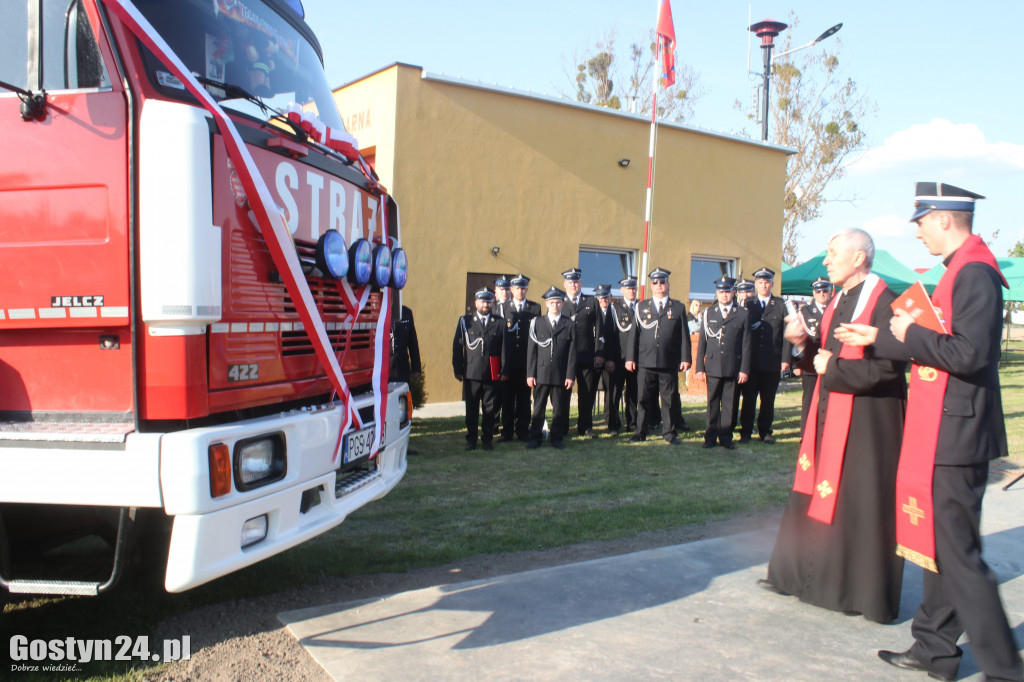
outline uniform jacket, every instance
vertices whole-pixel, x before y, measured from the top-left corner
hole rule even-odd
[[[752,371],[779,371],[783,356],[785,319],[786,313],[785,304],[781,298],[772,295],[763,310],[759,298],[755,295],[746,301],[751,332],[753,360],[751,366]],[[791,362],[791,358],[786,358],[785,362]]]
[[[539,384],[562,386],[567,378],[574,378],[577,364],[577,328],[571,319],[562,314],[553,329],[549,317],[545,314],[532,319],[530,328],[527,361],[527,377],[536,378]]]
[[[801,370],[803,374],[812,375],[816,374],[813,362],[814,357],[821,345],[820,326],[823,315],[814,301],[802,306],[799,311],[808,329],[811,333],[804,343],[803,351],[797,356],[793,357],[791,361],[793,365]]]
[[[976,464],[1007,455],[1007,443],[998,374],[1003,307],[1002,289],[998,274],[990,267],[980,262],[963,265],[953,284],[951,317],[946,313],[946,323],[952,334],[939,334],[917,325],[908,328],[904,344],[898,344],[890,334],[880,331],[877,346],[888,356],[898,355],[902,347],[905,356],[921,365],[946,370],[949,374],[940,423],[935,463],[941,465],[965,465]]]
[[[505,324],[505,350],[508,370],[525,370],[527,363],[527,354],[529,338],[529,328],[531,320],[541,314],[541,308],[539,304],[533,301],[525,300],[521,311],[516,311],[515,301],[511,300],[499,305],[499,313]]]
[[[597,313],[598,323],[598,327],[597,331],[599,340],[603,340],[604,352],[604,357],[606,361],[612,361],[618,365],[621,361],[621,349],[619,341],[619,335],[616,323],[616,313],[614,307],[610,303],[608,308],[607,313],[603,313],[599,303]]]
[[[652,298],[637,304],[634,327],[630,334],[625,357],[642,368],[678,371],[681,362],[691,362],[690,340],[684,304],[669,297],[659,316]]]
[[[407,306],[401,306],[401,319],[396,320],[392,317],[391,338],[391,359],[389,373],[391,380],[408,382],[412,374],[421,373],[421,362],[417,336],[412,311]]]
[[[581,293],[578,306],[573,303],[571,299],[566,299],[563,305],[561,313],[575,322],[577,329],[577,362],[581,365],[592,367],[595,356],[604,358],[604,344],[598,333],[599,305],[596,298]]]
[[[705,310],[701,317],[696,362],[696,372],[705,372],[710,376],[736,379],[739,373],[750,374],[751,348],[751,337],[748,321],[748,313],[746,309],[733,303],[727,316],[723,318],[721,306],[717,302]]]
[[[635,303],[632,309],[624,299],[617,299],[612,301],[611,306],[614,317],[612,322],[618,341],[621,359],[625,359],[629,336],[635,325]]]
[[[503,368],[503,343],[505,326],[502,319],[492,314],[489,318],[486,327],[479,320],[476,312],[461,316],[457,324],[453,341],[452,365],[454,373],[468,379],[479,381],[492,381],[490,357],[498,357]]]

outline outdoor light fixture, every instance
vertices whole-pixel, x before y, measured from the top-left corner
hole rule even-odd
[[[406,285],[408,276],[408,260],[405,250],[401,248],[397,248],[392,253],[392,275],[391,279],[393,286],[397,289],[402,289]]]
[[[317,266],[323,275],[336,279],[341,279],[347,276],[349,267],[349,261],[348,250],[343,237],[337,230],[327,230],[319,239],[316,248],[316,258]]]
[[[630,159],[626,158],[623,158],[618,161],[618,165],[623,168],[624,168],[628,167],[630,163]]]
[[[373,261],[374,265],[372,277],[372,284],[377,287],[386,287],[390,281],[392,267],[391,248],[385,244],[379,244],[374,248],[373,255]]]
[[[496,246],[492,247],[491,252],[492,258],[496,258],[498,255],[500,251],[500,247]]]
[[[761,45],[763,57],[764,71],[762,75],[764,96],[761,103],[762,141],[768,141],[769,90],[770,86],[771,65],[778,58],[813,46],[838,32],[843,27],[842,23],[836,24],[825,31],[815,39],[804,45],[773,55],[774,39],[789,26],[784,23],[767,19],[749,26],[749,31],[761,38]]]

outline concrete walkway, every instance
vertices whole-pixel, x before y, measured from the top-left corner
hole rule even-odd
[[[802,604],[795,598],[775,595],[757,587],[754,582],[765,575],[776,532],[769,529],[484,580],[438,586],[380,598],[281,613],[279,618],[335,680],[479,680],[851,680],[929,680],[924,674],[897,670],[877,660],[877,649],[903,650],[911,644],[910,622],[921,595],[921,569],[907,562],[899,620],[887,626]],[[1024,481],[1003,492],[1008,477],[988,487],[983,525],[985,558],[1000,579],[1002,596],[1019,644],[1024,639]],[[969,643],[961,643],[966,651],[959,678],[978,682],[983,678],[971,656]]]

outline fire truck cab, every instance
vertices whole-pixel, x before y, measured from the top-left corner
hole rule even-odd
[[[0,118],[5,124],[0,156],[0,567],[0,592],[96,594],[112,587],[136,547],[166,550],[165,589],[184,591],[295,546],[340,524],[351,512],[389,492],[404,476],[412,407],[407,385],[387,382],[390,309],[398,304],[408,265],[400,245],[398,210],[346,134],[324,74],[321,50],[297,0],[32,0],[7,3],[0,31]],[[289,234],[282,250],[253,209],[253,187],[262,182]],[[216,113],[189,87],[197,82],[225,114],[253,163],[248,167]],[[71,550],[89,542],[104,545],[96,565]]]

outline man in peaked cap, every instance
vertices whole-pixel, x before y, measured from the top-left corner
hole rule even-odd
[[[494,283],[495,305],[495,313],[500,316],[499,310],[501,305],[510,300],[511,300],[510,283],[509,279],[502,277],[498,277]]]
[[[452,362],[455,378],[463,383],[463,395],[466,410],[467,450],[474,450],[478,439],[478,419],[482,405],[483,410],[481,439],[485,450],[491,449],[499,397],[498,383],[504,375],[504,326],[498,318],[490,312],[495,297],[487,288],[475,292],[475,312],[460,317],[454,336]]]
[[[572,320],[561,314],[566,294],[552,286],[543,296],[547,312],[531,320],[529,331],[527,382],[534,391],[533,415],[530,427],[528,449],[538,448],[541,442],[544,418],[549,400],[552,406],[552,419],[549,431],[549,439],[552,446],[558,449],[564,449],[563,439],[568,432],[570,397],[576,369],[577,345],[576,339],[577,327]]]
[[[743,405],[740,415],[741,443],[749,441],[754,429],[756,401],[760,397],[760,405],[757,411],[757,429],[760,439],[766,443],[774,443],[773,428],[775,399],[782,372],[790,367],[789,358],[784,357],[784,333],[786,310],[782,299],[771,294],[775,272],[765,266],[754,273],[756,295],[746,301],[752,338],[752,354],[751,374],[743,389]]]
[[[794,365],[793,369],[794,375],[802,377],[802,406],[800,428],[800,433],[803,433],[817,378],[813,360],[821,344],[820,325],[825,309],[832,297],[833,285],[827,278],[820,276],[812,283],[813,300],[798,309],[796,318],[787,322],[786,335],[787,341],[791,342],[791,353]]]
[[[512,298],[499,305],[499,313],[505,324],[505,346],[508,380],[501,383],[501,442],[509,442],[515,437],[522,441],[527,441],[529,433],[531,410],[531,390],[526,381],[527,361],[530,321],[542,312],[538,303],[526,299],[530,279],[520,274],[510,280]]]
[[[626,371],[624,356],[613,374],[612,403],[610,413],[606,415],[609,430],[615,433],[625,428],[630,433],[635,432],[638,396],[636,371]],[[629,336],[635,323],[635,312],[637,288],[637,279],[633,276],[628,276],[618,281],[622,298],[613,300],[611,305],[614,325],[619,344],[620,355],[625,353]],[[625,424],[623,424],[619,411],[620,400],[623,405]]]
[[[578,435],[593,439],[593,412],[600,373],[604,363],[604,338],[598,333],[599,313],[599,306],[595,298],[582,293],[582,271],[578,268],[572,268],[562,273],[566,294],[566,299],[562,309],[562,314],[568,317],[575,323],[577,330],[576,384],[578,401],[578,414],[577,431]]]
[[[859,325],[842,335],[845,343],[875,341],[874,351],[881,356],[912,360],[911,379],[896,488],[897,552],[925,566],[922,601],[912,623],[913,645],[905,652],[878,651],[883,661],[902,668],[928,671],[931,676],[949,680],[956,678],[962,653],[956,642],[965,631],[971,643],[972,655],[988,680],[1023,680],[1024,668],[999,596],[996,577],[983,560],[979,526],[990,461],[1008,454],[998,372],[1005,280],[992,253],[973,231],[975,203],[984,196],[945,183],[917,182],[913,222],[917,223],[917,236],[932,255],[942,256],[946,269],[933,294],[932,301],[944,316],[945,334],[914,323],[915,318],[901,308],[890,321],[888,330]],[[914,523],[909,517],[908,506],[915,510]]]
[[[747,310],[733,302],[735,280],[727,276],[715,282],[716,294],[716,303],[705,310],[701,317],[695,371],[696,378],[707,382],[708,423],[703,446],[708,449],[719,443],[726,449],[733,449],[732,432],[736,421],[734,396],[738,386],[746,382],[750,371],[751,345]]]
[[[603,284],[594,288],[594,295],[599,304],[598,336],[604,340],[605,361],[600,374],[600,385],[604,393],[604,403],[603,407],[606,427],[613,435],[617,435],[622,426],[616,409],[617,398],[615,385],[616,373],[622,370],[622,361],[614,310],[611,305],[611,285]]]
[[[652,285],[653,297],[638,304],[634,327],[628,339],[626,357],[627,371],[636,371],[638,379],[639,403],[636,427],[631,442],[645,441],[647,434],[647,413],[655,411],[660,397],[662,422],[662,438],[670,445],[678,444],[677,429],[672,412],[673,392],[678,391],[678,373],[687,371],[691,362],[691,352],[685,307],[682,302],[669,298],[669,271],[658,267],[649,274]]]

